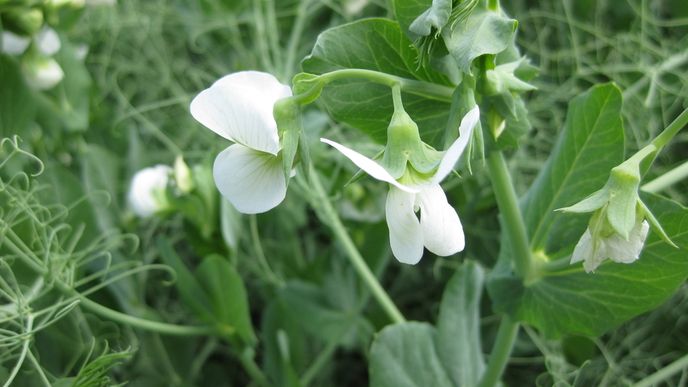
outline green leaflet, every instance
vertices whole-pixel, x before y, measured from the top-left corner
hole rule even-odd
[[[497,54],[507,49],[514,37],[518,22],[503,15],[492,11],[484,10],[475,10],[465,21],[456,25],[454,29],[444,29],[443,35],[447,49],[457,62],[460,69],[465,73],[471,73],[471,64],[474,59],[484,54]]]
[[[417,51],[402,32],[398,24],[392,20],[375,18],[358,21],[329,29],[320,35],[311,53],[302,63],[303,70],[309,73],[318,74],[341,69],[365,69],[383,72],[401,77],[446,85],[450,82],[443,75],[417,66]],[[386,130],[393,111],[391,91],[389,87],[358,79],[348,79],[333,82],[324,89],[320,99],[334,119],[361,130],[378,142],[385,143]],[[405,109],[418,125],[424,141],[434,145],[439,141],[446,123],[450,103],[404,93],[403,100]]]
[[[441,303],[437,328],[427,323],[409,322],[390,326],[380,332],[372,345],[370,366],[371,386],[380,387],[469,386],[477,385],[485,367],[480,340],[480,301],[483,285],[483,268],[472,262],[466,262],[457,271],[447,285]]]
[[[620,113],[621,93],[612,83],[594,87],[571,102],[564,130],[551,156],[521,203],[527,229],[538,265],[548,258],[564,260],[560,270],[546,273],[536,266],[537,276],[531,283],[524,285],[512,274],[510,266],[510,241],[504,236],[498,265],[490,275],[488,286],[496,310],[508,313],[517,319],[538,328],[548,337],[560,337],[566,334],[596,336],[639,314],[654,308],[671,295],[688,275],[688,262],[685,252],[663,243],[655,233],[651,233],[639,261],[627,265],[607,262],[590,274],[585,273],[581,265],[566,265],[573,247],[585,230],[590,215],[557,212],[553,210],[578,202],[605,185],[610,169],[623,161],[624,139]],[[647,203],[664,226],[669,236],[684,250],[688,244],[688,233],[680,229],[688,220],[688,211],[674,202],[654,196],[647,196]]]

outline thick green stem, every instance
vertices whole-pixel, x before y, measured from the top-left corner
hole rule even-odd
[[[675,374],[683,370],[688,369],[688,354],[687,354],[673,362],[667,366],[650,375],[632,386],[635,387],[649,387],[657,385],[661,382],[666,380]]]
[[[501,152],[495,151],[490,154],[487,163],[493,188],[502,217],[502,222],[503,232],[506,232],[512,247],[513,264],[516,274],[523,279],[526,284],[529,282],[532,272],[532,258],[525,226],[516,195],[506,163]]]
[[[344,69],[337,70],[320,75],[319,79],[326,84],[337,80],[355,78],[364,79],[376,83],[392,87],[396,85],[400,86],[402,91],[413,94],[419,95],[428,98],[447,102],[451,102],[453,92],[453,88],[446,86],[415,80],[400,77],[377,71],[362,69]]]
[[[672,140],[675,135],[688,124],[688,108],[687,108],[652,141],[652,143],[657,149],[659,151]]]
[[[245,350],[237,356],[244,369],[255,383],[262,387],[270,387],[271,385],[267,378],[260,368],[255,362],[254,357],[254,351],[250,348]]]
[[[494,387],[499,381],[510,357],[511,352],[519,330],[519,323],[512,321],[510,317],[504,316],[500,324],[494,346],[489,358],[487,368],[478,386],[481,387]]]
[[[399,323],[407,321],[403,316],[370,269],[348,234],[336,211],[332,205],[316,171],[313,170],[312,166],[309,166],[310,170],[310,181],[314,190],[315,195],[318,201],[316,204],[321,210],[321,214],[336,236],[345,250],[346,254],[354,268],[358,274],[370,290],[373,296],[394,323]]]
[[[642,186],[641,189],[647,192],[655,193],[660,192],[674,184],[675,184],[687,178],[688,178],[688,160],[682,164],[667,172]]]

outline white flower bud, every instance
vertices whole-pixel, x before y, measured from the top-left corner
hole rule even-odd
[[[164,191],[167,186],[170,175],[173,169],[166,165],[158,165],[142,169],[136,173],[132,179],[130,189],[128,195],[128,204],[132,211],[139,217],[148,217],[161,210],[165,209],[168,206],[164,200]]]

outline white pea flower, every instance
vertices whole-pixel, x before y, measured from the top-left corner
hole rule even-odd
[[[57,85],[64,78],[64,73],[60,65],[52,58],[41,57],[37,57],[23,63],[23,68],[28,84],[39,90],[47,90]]]
[[[234,143],[227,148],[216,157],[213,169],[214,180],[219,191],[239,212],[250,214],[263,213],[279,205],[286,196],[287,184],[283,171],[280,152],[281,148],[277,127],[273,114],[273,107],[278,100],[292,95],[290,87],[282,84],[271,74],[253,71],[242,71],[225,76],[197,95],[191,103],[190,110],[193,117],[209,129]]]
[[[129,206],[136,215],[143,218],[148,217],[159,211],[165,209],[167,205],[164,195],[172,170],[168,165],[157,164],[156,166],[145,168],[137,172],[132,179],[130,189],[127,197]]]
[[[1,51],[9,55],[14,55],[12,56],[20,55],[25,52],[32,40],[28,37],[21,36],[13,33],[9,31],[3,31],[1,37]]]
[[[593,234],[588,227],[575,247],[570,263],[572,264],[583,261],[583,266],[586,272],[592,272],[606,259],[610,259],[615,262],[628,264],[636,261],[639,257],[649,230],[649,223],[644,220],[635,224],[631,231],[627,240],[617,233],[613,232],[606,236],[602,235],[593,236]]]
[[[386,219],[390,234],[390,244],[394,255],[401,263],[416,264],[422,257],[424,247],[438,256],[448,256],[463,250],[465,245],[465,239],[461,222],[456,211],[448,202],[445,194],[439,184],[452,170],[468,144],[474,128],[479,123],[480,114],[477,105],[463,117],[459,130],[460,136],[444,153],[432,173],[422,174],[414,171],[412,166],[407,166],[403,176],[397,179],[381,164],[347,147],[327,139],[320,140],[334,147],[360,168],[374,178],[389,183],[390,187],[386,203]],[[415,213],[420,212],[420,220]]]

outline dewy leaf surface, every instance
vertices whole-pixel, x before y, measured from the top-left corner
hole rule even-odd
[[[311,54],[302,63],[303,70],[307,72],[317,74],[344,69],[364,69],[382,72],[406,78],[447,85],[447,79],[439,73],[417,67],[417,50],[401,31],[399,25],[392,20],[375,18],[358,21],[329,29],[319,36]],[[389,87],[358,79],[347,79],[333,82],[324,89],[321,98],[330,114],[337,120],[363,131],[380,143],[385,142],[387,127],[393,111],[391,92]],[[408,94],[403,94],[404,107],[418,125],[424,140],[432,143],[444,130],[450,103]]]

